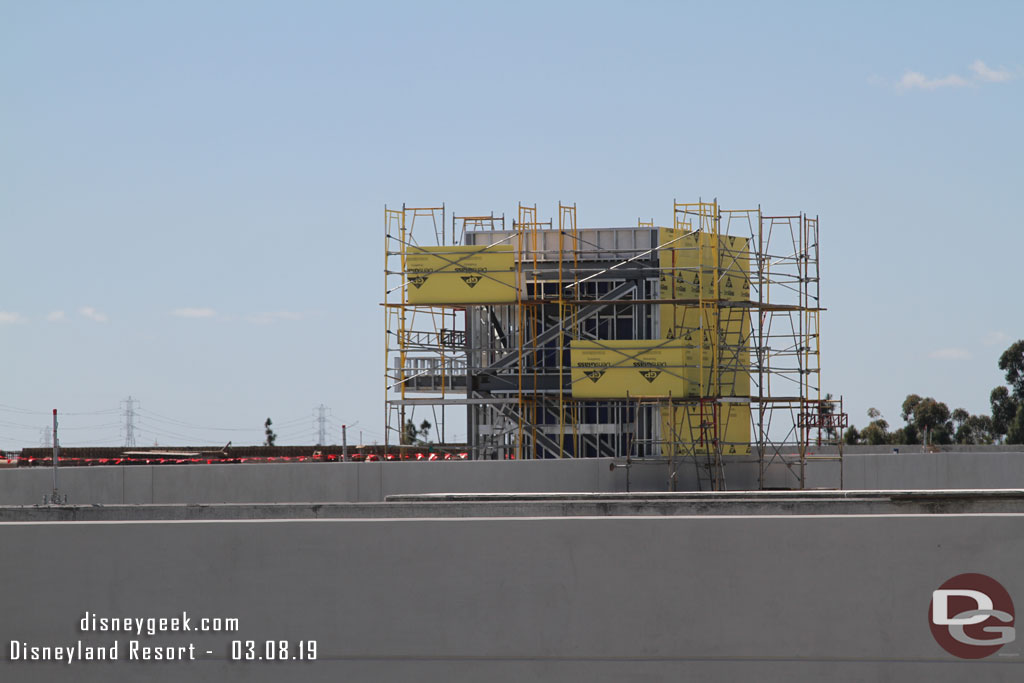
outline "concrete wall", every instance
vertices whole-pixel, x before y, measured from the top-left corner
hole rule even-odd
[[[991,452],[952,452],[846,455],[843,462],[843,474],[844,488],[848,490],[879,489],[936,489],[959,488],[969,489],[1024,488],[1024,451],[1005,451]],[[838,477],[838,465],[829,461],[814,464],[808,476],[808,487],[834,487]]]
[[[977,447],[932,453],[903,451],[894,455],[890,449],[880,453],[857,452],[844,454],[841,474],[839,461],[809,458],[806,471],[806,487],[853,490],[985,489],[1024,488],[1024,454],[1019,446],[991,451],[978,451]],[[755,457],[726,459],[726,485],[729,490],[754,490],[759,488],[760,465]],[[667,468],[663,462],[637,461],[631,472],[631,491],[665,491],[667,484]],[[765,488],[791,489],[798,486],[797,470],[790,471],[781,460],[770,463],[765,475]],[[678,465],[678,490],[700,490],[697,467],[693,461],[682,460]],[[829,457],[833,455],[823,450],[813,455]],[[789,455],[790,463],[797,458]]]
[[[64,468],[60,473],[60,488],[76,504],[312,502],[375,502],[397,493],[625,492],[628,478],[630,491],[669,491],[669,467],[666,461],[635,461],[628,474],[621,459],[613,472],[608,459],[558,460],[554,461],[495,461],[328,463],[96,467]],[[956,452],[847,455],[844,462],[844,489],[889,489],[1024,488],[1024,452]],[[0,468],[0,505],[32,505],[53,489],[50,468]],[[756,459],[728,459],[726,482],[730,490],[757,490],[759,469]],[[808,464],[808,488],[840,488],[838,463],[826,461]],[[677,464],[678,490],[701,490],[697,468],[692,461],[682,460]],[[767,488],[795,488],[798,479],[780,463],[775,463],[766,475]]]
[[[692,680],[713,681],[1024,681],[1024,641],[1016,641],[986,660],[957,660],[935,644],[927,624],[930,592],[960,572],[982,572],[1002,583],[1019,606],[1024,602],[1024,518],[1020,515],[929,516],[424,519],[228,522],[0,523],[0,615],[0,681],[93,681],[555,681]],[[179,615],[239,618],[238,633],[144,635],[143,646],[195,643],[196,662],[123,662],[130,636],[79,632],[78,625],[86,611],[105,617],[157,617]],[[86,645],[119,642],[122,661],[63,664],[9,661],[11,639],[34,646],[72,644],[80,638]],[[289,640],[317,640],[318,662],[231,662],[228,655],[231,640]]]
[[[59,488],[68,494],[70,503],[84,504],[308,502],[315,501],[346,502],[375,502],[391,494],[446,492],[605,492],[625,490],[625,470],[610,471],[610,460],[593,460],[327,463],[90,467],[64,468],[59,472]],[[29,505],[41,502],[43,495],[52,492],[52,470],[48,468],[16,468],[0,470],[0,505]]]

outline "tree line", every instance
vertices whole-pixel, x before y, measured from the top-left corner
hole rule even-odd
[[[1024,444],[1024,338],[1009,346],[998,359],[998,368],[1005,372],[1006,385],[997,386],[990,394],[991,414],[972,415],[961,407],[950,411],[947,404],[934,398],[909,394],[901,406],[901,416],[906,425],[890,432],[890,425],[875,407],[868,410],[869,424],[860,430],[851,425],[844,434],[844,443],[873,445],[890,444],[992,444],[997,443]]]

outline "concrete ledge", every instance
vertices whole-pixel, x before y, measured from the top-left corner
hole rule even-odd
[[[1024,490],[970,491],[950,491],[766,492],[647,493],[450,494],[390,496],[386,503],[315,503],[176,505],[0,506],[0,522],[265,520],[330,519],[375,519],[623,517],[650,516],[673,517],[710,516],[861,515],[1024,514]]]

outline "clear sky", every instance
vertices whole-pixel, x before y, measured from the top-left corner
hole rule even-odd
[[[458,213],[515,213],[516,202],[538,203],[542,217],[556,217],[558,200],[578,204],[580,226],[634,225],[638,216],[669,223],[673,200],[717,197],[724,207],[818,214],[821,220],[824,390],[844,395],[852,421],[862,427],[872,405],[899,427],[899,406],[907,393],[929,395],[973,413],[988,412],[988,393],[1003,380],[995,362],[1005,346],[1024,335],[1022,188],[1024,184],[1024,3],[429,2],[414,3],[0,0],[0,449],[38,445],[52,407],[63,411],[62,444],[123,444],[122,400],[137,398],[137,444],[259,443],[264,419],[272,416],[283,444],[315,441],[314,406],[330,406],[329,440],[338,442],[338,425],[358,423],[349,441],[383,438],[383,205],[445,205]]]

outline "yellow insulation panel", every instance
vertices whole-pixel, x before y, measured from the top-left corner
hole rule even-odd
[[[717,435],[714,423],[711,404],[703,406],[703,413],[700,405],[667,405],[662,408],[662,429],[661,436],[663,457],[691,455],[706,455],[714,452],[714,443],[716,438],[721,442],[722,455],[750,455],[751,428],[750,405],[745,403],[722,403],[717,405]]]
[[[409,247],[406,253],[406,264],[407,300],[409,304],[432,305],[448,305],[498,303],[514,303],[517,299],[517,292],[514,250],[511,245],[499,245],[489,247],[467,246]]]
[[[697,347],[685,348],[681,342],[673,340],[616,340],[598,341],[572,340],[570,345],[572,395],[576,398],[621,398],[643,396],[685,396],[691,394],[696,378],[694,357]]]

